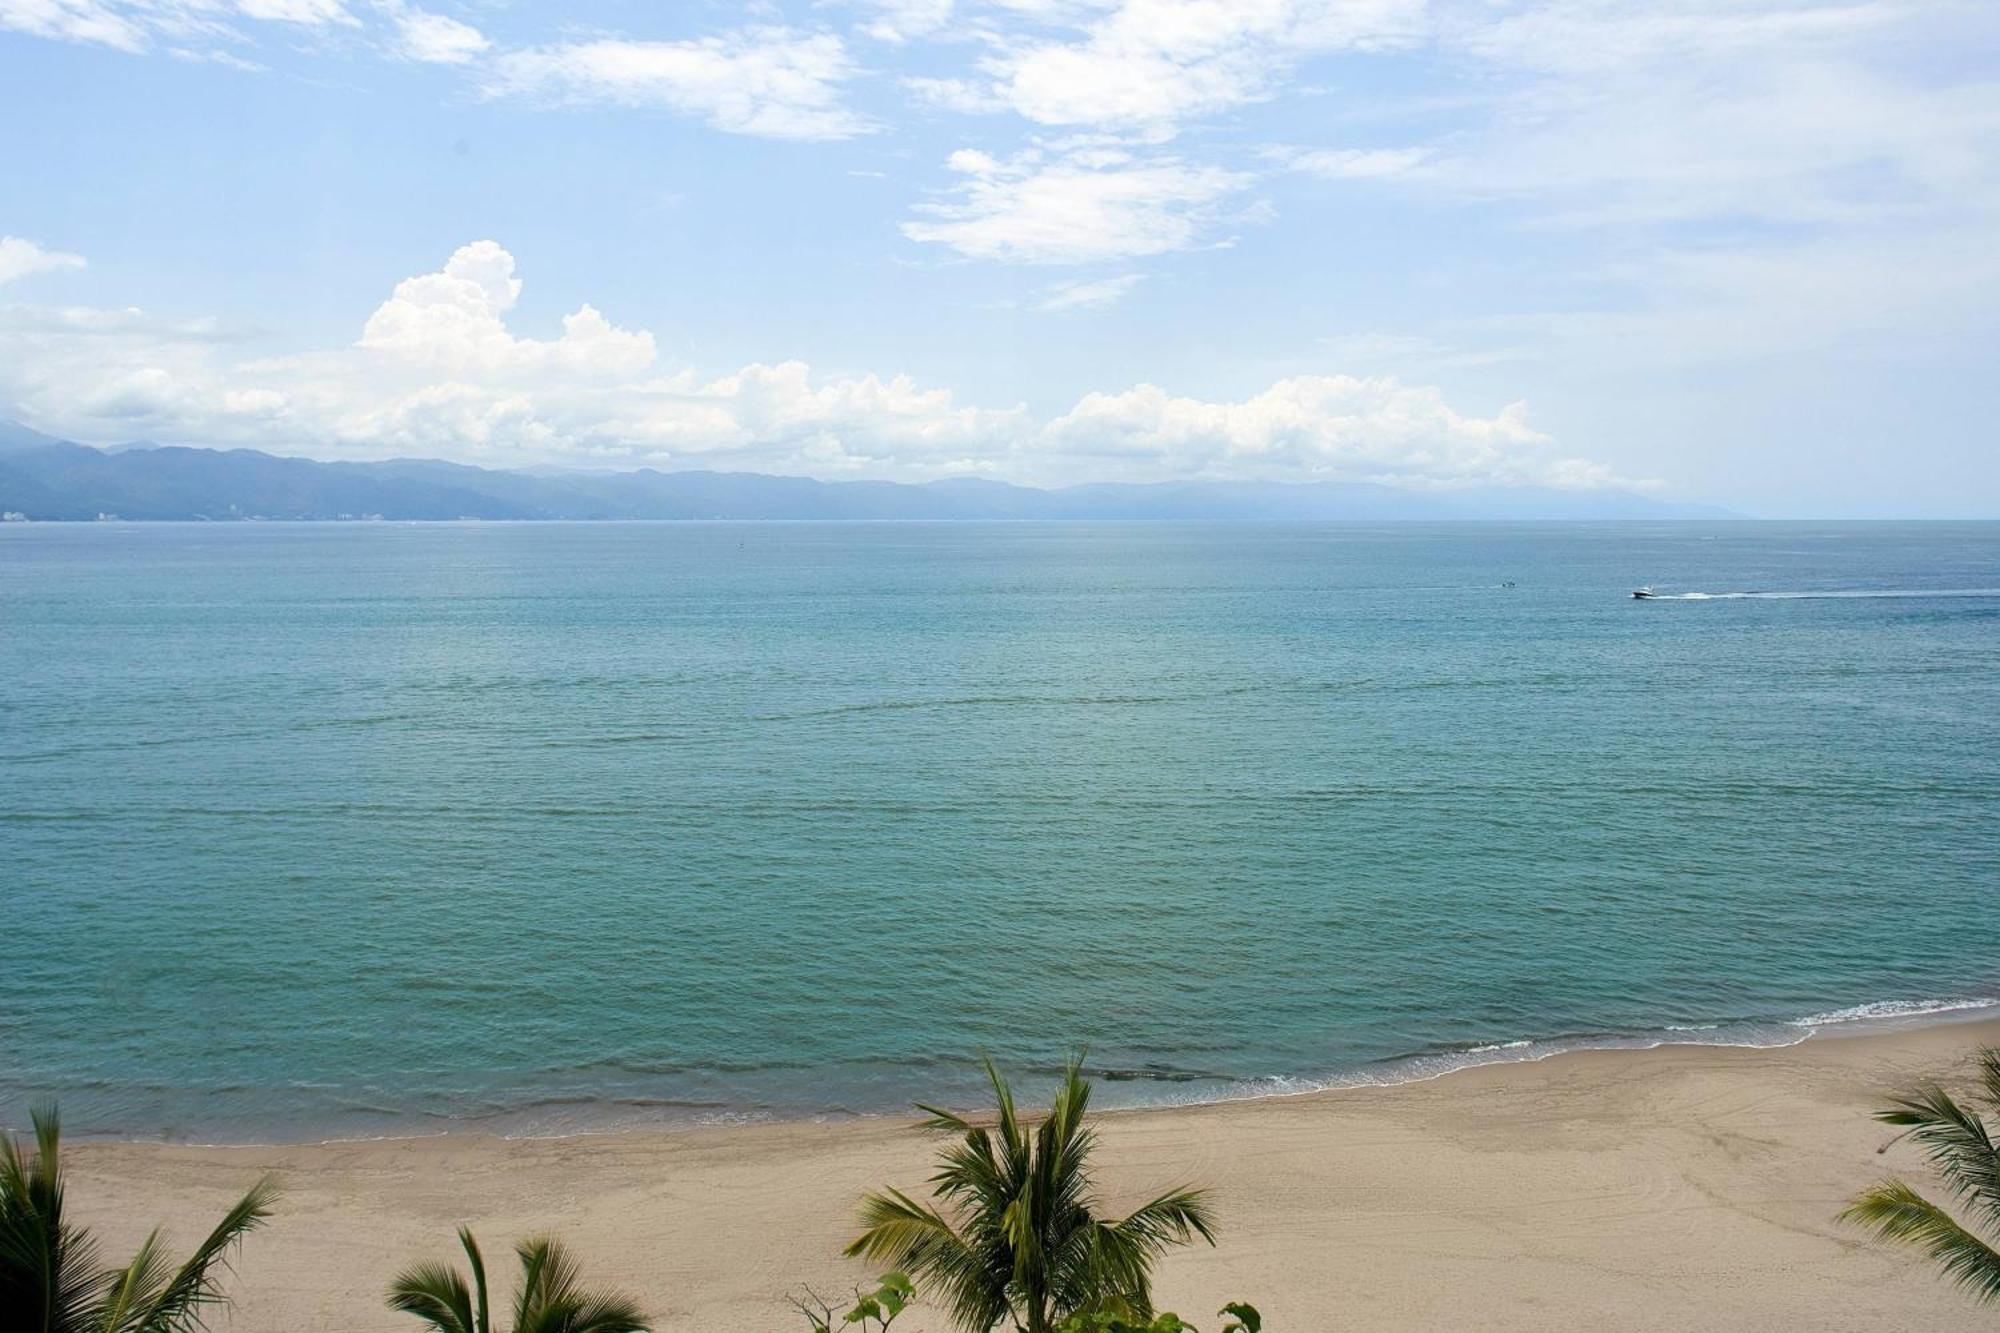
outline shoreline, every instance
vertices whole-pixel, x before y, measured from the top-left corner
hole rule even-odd
[[[1538,1063],[1562,1056],[1590,1052],[1642,1052],[1666,1048],[1782,1050],[1819,1038],[1841,1040],[1948,1025],[2000,1020],[2000,997],[1966,995],[1950,999],[1870,1002],[1786,1020],[1744,1020],[1654,1029],[1632,1034],[1582,1034],[1518,1039],[1393,1056],[1322,1076],[1286,1075],[1232,1081],[1209,1094],[1124,1101],[1114,1090],[1155,1080],[1123,1078],[1116,1071],[1095,1073],[1094,1109],[1103,1114],[1127,1114],[1252,1103],[1363,1089],[1395,1089],[1497,1066]],[[624,1124],[608,1117],[601,1123],[543,1132],[485,1129],[477,1118],[450,1118],[430,1132],[394,1130],[373,1134],[231,1139],[130,1134],[66,1128],[66,1142],[203,1148],[281,1148],[420,1141],[470,1137],[509,1142],[561,1141],[630,1134],[695,1132],[773,1125],[845,1125],[910,1119],[909,1103],[867,1110],[775,1112],[727,1110],[710,1115],[636,1118]],[[1723,1034],[1770,1033],[1776,1040],[1730,1039]],[[24,1133],[25,1125],[0,1125],[0,1132]],[[517,1112],[499,1112],[482,1119],[502,1120]]]
[[[1174,1253],[1159,1272],[1162,1304],[1197,1320],[1232,1298],[1259,1304],[1273,1329],[1818,1327],[1984,1328],[1988,1313],[1932,1276],[1924,1262],[1834,1222],[1842,1200],[1891,1171],[1928,1185],[1921,1157],[1868,1117],[1888,1093],[1924,1077],[1962,1077],[1976,1048],[2000,1042],[2000,1019],[1988,1014],[1772,1047],[1673,1044],[1642,1050],[1580,1050],[1465,1069],[1456,1078],[1104,1113],[1099,1186],[1113,1210],[1156,1188],[1189,1180],[1212,1187],[1223,1221],[1220,1247]],[[251,1238],[236,1265],[234,1327],[393,1330],[409,1324],[381,1307],[380,1290],[398,1266],[448,1254],[454,1225],[472,1223],[490,1249],[537,1230],[557,1231],[575,1246],[588,1278],[631,1291],[667,1333],[706,1327],[789,1328],[784,1296],[805,1284],[841,1292],[870,1274],[838,1258],[862,1190],[887,1184],[920,1189],[933,1145],[902,1116],[857,1120],[638,1130],[554,1139],[509,1139],[475,1133],[286,1146],[220,1147],[79,1140],[68,1147],[72,1206],[118,1256],[158,1220],[186,1244],[262,1170],[278,1171],[288,1194],[269,1230]],[[914,1333],[945,1327],[927,1311],[909,1321]]]

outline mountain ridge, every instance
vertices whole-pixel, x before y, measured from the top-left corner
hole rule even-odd
[[[1577,492],[1528,487],[1416,492],[1372,483],[1187,481],[1085,484],[1046,490],[983,478],[951,478],[919,483],[866,480],[835,481],[748,472],[635,470],[613,473],[529,473],[424,458],[326,462],[242,448],[224,450],[178,445],[94,448],[0,421],[0,509],[35,521],[82,521],[105,515],[144,521],[301,521],[363,518],[397,520],[758,519],[1096,519],[1371,520],[1657,518],[1731,518],[1729,511],[1618,492]]]

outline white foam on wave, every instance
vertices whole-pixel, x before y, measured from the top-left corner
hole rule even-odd
[[[1972,997],[1950,999],[1878,1001],[1829,1011],[1792,1020],[1792,1026],[1814,1028],[1860,1022],[1892,1020],[1985,1009],[2000,1006],[2000,999]]]
[[[1645,1051],[1673,1045],[1768,1050],[1800,1045],[1830,1027],[1874,1024],[1895,1025],[2000,1007],[2000,998],[1961,997],[1948,999],[1877,1001],[1788,1020],[1663,1025],[1652,1032],[1543,1039],[1518,1039],[1410,1055],[1371,1066],[1318,1076],[1282,1075],[1243,1080],[1219,1091],[1210,1089],[1141,1104],[1151,1106],[1242,1101],[1366,1088],[1386,1088],[1434,1080],[1459,1072],[1495,1064],[1534,1063],[1559,1055],[1588,1051]]]
[[[1521,1039],[1403,1057],[1372,1066],[1319,1076],[1279,1075],[1241,1081],[1221,1090],[1208,1090],[1135,1104],[1121,1109],[1142,1109],[1146,1106],[1205,1104],[1307,1095],[1335,1091],[1393,1087],[1436,1080],[1452,1074],[1496,1064],[1535,1063],[1560,1055],[1588,1051],[1644,1051],[1666,1046],[1692,1046],[1773,1049],[1801,1044],[1814,1034],[1782,1024],[1745,1024],[1725,1033],[1721,1024],[1674,1028],[1664,1028],[1655,1033],[1541,1040]]]

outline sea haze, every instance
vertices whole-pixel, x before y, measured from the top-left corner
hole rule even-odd
[[[6,869],[6,967],[0,967],[0,1122],[53,1095],[77,1132],[239,1139],[414,1133],[467,1125],[523,1133],[721,1117],[870,1112],[970,1096],[977,1053],[1040,1071],[1078,1045],[1122,1101],[1207,1097],[1412,1074],[1587,1042],[1797,1039],[1806,1015],[1858,1016],[2000,994],[2000,524],[407,524],[403,525],[8,525],[0,530],[0,843]],[[1634,602],[1636,584],[1707,598]]]

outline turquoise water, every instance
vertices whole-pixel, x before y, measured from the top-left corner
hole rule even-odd
[[[864,1112],[968,1095],[975,1052],[1041,1070],[1079,1043],[1122,1100],[1197,1098],[1411,1074],[1582,1042],[1797,1039],[1815,1013],[2000,995],[2000,525],[33,525],[0,529],[0,842],[6,921],[0,983],[0,1122],[53,1093],[80,1131],[227,1139],[422,1132],[463,1124],[523,1134],[662,1120]],[[1674,592],[1784,594],[1641,603],[1626,595],[1644,581]]]

